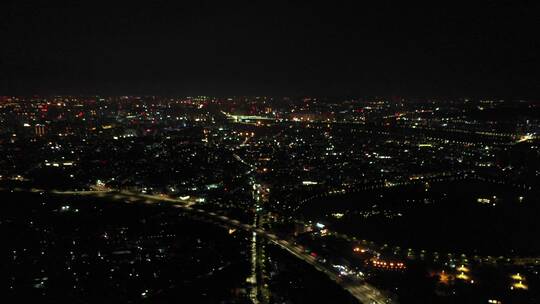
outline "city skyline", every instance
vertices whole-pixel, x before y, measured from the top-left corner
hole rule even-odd
[[[237,96],[227,98],[207,96],[177,97],[139,96],[2,96],[0,102],[0,192],[1,199],[0,236],[6,245],[5,293],[10,300],[92,301],[113,298],[120,302],[163,302],[302,303],[393,303],[537,303],[540,296],[540,244],[533,238],[540,230],[537,219],[540,176],[540,100],[465,99],[414,100],[376,98],[342,99]]]

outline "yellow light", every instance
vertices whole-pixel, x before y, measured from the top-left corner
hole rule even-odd
[[[520,289],[527,290],[528,288],[527,284],[526,286],[522,281],[517,282],[519,283],[514,283],[512,287],[517,288],[515,289]]]
[[[461,265],[457,270],[461,272],[469,272],[469,269],[463,265]]]
[[[511,278],[518,281],[523,281],[526,279],[518,273],[513,275],[512,274]]]

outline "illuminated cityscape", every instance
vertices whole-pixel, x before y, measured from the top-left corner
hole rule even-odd
[[[53,303],[388,304],[539,304],[540,300],[540,76],[539,2],[478,1],[473,3],[419,3],[388,1],[324,3],[313,1],[149,1],[144,3],[27,1],[6,1],[0,3],[0,179],[1,303]]]
[[[12,296],[33,289],[36,295],[56,294],[61,288],[73,288],[72,298],[89,292],[98,277],[108,292],[120,287],[121,296],[164,299],[179,296],[167,290],[181,284],[159,265],[190,262],[181,256],[196,256],[203,269],[194,269],[194,276],[213,276],[214,272],[234,273],[236,280],[220,286],[229,289],[206,295],[211,302],[221,292],[230,293],[237,302],[269,303],[296,297],[295,290],[310,286],[281,288],[292,275],[282,263],[304,263],[309,267],[301,272],[321,272],[322,281],[342,288],[345,301],[368,303],[413,303],[421,290],[423,301],[459,301],[466,297],[482,302],[493,300],[505,303],[538,298],[539,243],[534,242],[540,179],[540,131],[539,102],[491,100],[405,100],[363,99],[335,100],[313,98],[283,99],[268,97],[243,97],[217,98],[205,96],[176,98],[144,97],[59,96],[55,97],[3,97],[0,105],[2,194],[6,199],[2,232],[21,237],[11,241],[6,283]],[[63,276],[34,265],[56,265]],[[187,240],[185,232],[197,229],[208,236],[189,235]],[[195,243],[183,252],[178,244]],[[505,114],[506,120],[484,118]],[[228,236],[216,243],[218,235]]]

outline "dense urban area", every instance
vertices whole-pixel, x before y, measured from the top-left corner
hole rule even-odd
[[[90,302],[155,303],[177,301],[189,303],[516,303],[540,303],[540,221],[540,101],[458,98],[450,99],[266,97],[47,96],[0,97],[0,225],[3,264],[1,274],[3,297],[11,302],[30,301],[84,303]]]

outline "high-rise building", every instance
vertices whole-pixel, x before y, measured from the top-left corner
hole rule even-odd
[[[45,125],[40,124],[36,124],[35,127],[35,132],[36,136],[44,136],[45,134]]]

